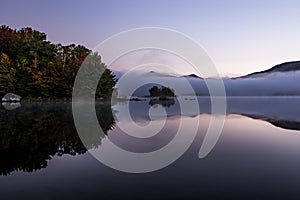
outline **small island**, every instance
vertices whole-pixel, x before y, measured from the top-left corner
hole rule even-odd
[[[174,89],[168,88],[170,87],[161,86],[160,88],[156,86],[153,86],[150,90],[149,88],[150,97],[158,97],[159,100],[167,100],[171,99],[168,97],[175,97],[175,94]]]
[[[156,86],[153,86],[149,91],[151,99],[148,104],[152,106],[158,104],[163,106],[164,107],[169,107],[174,105],[175,103],[175,101],[173,97],[175,97],[175,93],[174,89],[168,88],[170,87],[161,86],[160,88]]]

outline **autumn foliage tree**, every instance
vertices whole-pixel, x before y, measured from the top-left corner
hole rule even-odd
[[[25,97],[34,98],[38,97],[47,98],[59,98],[72,96],[72,90],[77,71],[87,56],[92,55],[100,64],[99,66],[103,68],[104,72],[97,89],[96,97],[108,98],[112,91],[117,81],[114,74],[101,62],[101,57],[93,53],[88,49],[81,45],[77,45],[73,44],[69,45],[54,44],[46,40],[46,34],[29,28],[23,28],[19,30],[12,29],[4,25],[0,27],[0,94],[2,95],[9,92],[13,92]]]

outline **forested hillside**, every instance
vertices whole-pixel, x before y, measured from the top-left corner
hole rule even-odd
[[[70,98],[72,95],[72,90],[77,71],[87,56],[89,55],[96,67],[104,71],[97,90],[96,97],[100,97],[106,99],[110,97],[113,89],[117,81],[113,72],[108,69],[105,64],[101,62],[101,57],[84,46],[72,44],[68,45],[55,44],[47,40],[46,34],[30,28],[23,28],[19,30],[13,29],[3,24],[0,28],[0,94],[2,95],[9,92],[18,94],[26,98]]]

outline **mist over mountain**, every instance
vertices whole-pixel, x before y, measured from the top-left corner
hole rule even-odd
[[[296,61],[294,62],[288,62],[277,65],[267,70],[235,78],[222,78],[227,96],[296,96],[300,95],[300,89],[299,85],[300,79],[300,61]],[[126,81],[126,84],[118,84],[117,87],[121,96],[148,96],[149,94],[148,90],[152,87],[162,85],[170,87],[174,89],[177,96],[190,96],[188,95],[206,96],[210,96],[208,89],[207,84],[215,84],[218,80],[215,78],[202,78],[194,74],[181,76],[177,75],[170,75],[152,71],[136,74],[131,74]],[[130,89],[133,85],[138,86],[133,93],[128,90],[129,87]]]
[[[267,70],[265,70],[260,72],[256,72],[237,78],[244,78],[257,77],[267,75],[271,73],[278,72],[284,72],[299,71],[300,69],[300,61],[291,61],[293,62],[288,62],[280,64],[277,65]]]
[[[300,95],[300,89],[298,85],[300,78],[300,64],[299,60],[294,62],[289,62],[280,64],[273,67],[267,70],[253,73],[248,75],[230,79],[223,79],[225,86],[227,95],[232,96],[291,96]]]

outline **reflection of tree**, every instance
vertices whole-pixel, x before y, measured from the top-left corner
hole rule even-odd
[[[56,155],[61,156],[65,154],[73,155],[82,154],[87,151],[79,137],[74,126],[70,104],[33,104],[22,106],[22,107],[12,111],[8,111],[1,108],[0,111],[0,125],[1,129],[0,138],[0,175],[7,175],[14,171],[20,170],[23,171],[30,172],[44,168],[47,166],[47,161]],[[96,107],[97,114],[99,122],[105,134],[112,129],[115,123],[110,105],[102,105]],[[100,146],[102,137],[99,137],[98,140],[92,140],[95,143],[88,145],[92,147]]]
[[[169,98],[164,100],[157,99],[155,98],[156,99],[152,99],[149,101],[149,105],[152,106],[156,105],[158,104],[163,106],[164,107],[169,107],[174,105],[175,104],[175,100],[173,98]]]

